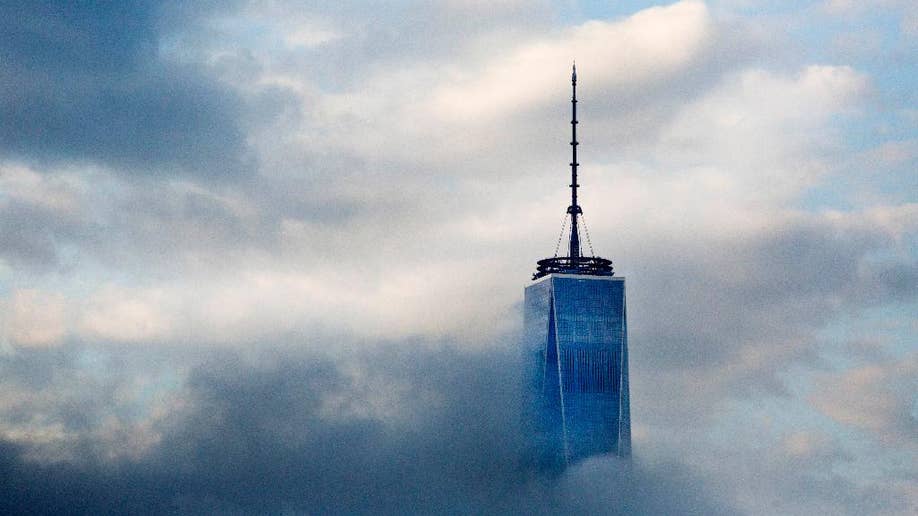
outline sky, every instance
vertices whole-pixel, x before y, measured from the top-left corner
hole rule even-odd
[[[235,513],[916,514],[918,499],[918,6],[903,0],[645,2],[445,0],[440,2],[140,1],[114,3],[25,1],[0,4],[0,513],[116,512]],[[553,254],[568,198],[570,65],[578,69],[580,198],[595,254],[610,258],[627,281],[634,461],[593,458],[552,479],[531,478],[517,468],[516,382],[522,295],[538,260]]]

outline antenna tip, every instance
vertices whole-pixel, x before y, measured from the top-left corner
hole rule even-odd
[[[572,82],[575,83],[576,83],[576,62],[574,61],[572,68]]]

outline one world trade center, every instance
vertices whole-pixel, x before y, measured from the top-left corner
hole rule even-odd
[[[571,204],[568,208],[564,226],[570,225],[567,255],[539,260],[532,284],[525,288],[524,310],[523,359],[523,423],[527,448],[527,463],[540,470],[560,470],[577,461],[594,455],[607,454],[629,457],[631,452],[625,281],[623,277],[614,276],[611,260],[584,254],[580,232],[584,226],[582,209],[577,200],[577,129],[576,68],[572,74]]]

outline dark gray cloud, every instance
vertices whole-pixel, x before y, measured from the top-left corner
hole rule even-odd
[[[69,235],[79,231],[78,225],[40,207],[21,202],[10,202],[5,204],[0,204],[0,256],[17,268],[46,268],[58,265],[57,237],[61,235]]]
[[[645,260],[637,259],[631,270],[642,288],[634,290],[636,338],[648,347],[654,367],[722,366],[735,358],[730,354],[750,343],[796,349],[795,360],[817,343],[808,338],[815,329],[822,326],[842,309],[885,304],[914,299],[915,264],[907,257],[875,259],[875,255],[889,254],[893,238],[874,227],[851,229],[821,219],[792,224],[740,239],[703,239],[692,242],[662,240],[644,250]],[[679,254],[664,251],[679,248]],[[680,296],[668,295],[680,291]]]
[[[238,122],[240,101],[234,93],[207,75],[198,65],[177,63],[163,57],[160,49],[166,29],[159,21],[171,7],[157,2],[100,3],[96,2],[35,2],[4,3],[0,8],[0,71],[5,79],[0,84],[0,151],[5,157],[40,163],[77,162],[97,163],[123,170],[187,175],[210,178],[234,177],[245,171],[246,155],[243,138]]]
[[[789,367],[826,368],[825,350],[841,344],[817,337],[827,324],[846,312],[890,306],[916,299],[915,265],[909,257],[892,256],[893,237],[874,227],[849,228],[826,220],[808,220],[742,238],[701,238],[691,241],[678,239],[644,243],[636,257],[633,250],[625,269],[629,284],[629,314],[634,419],[660,431],[655,438],[681,439],[668,431],[676,419],[702,428],[720,417],[724,405],[743,399],[778,396],[789,402],[794,398],[787,375]],[[709,411],[698,407],[718,407]]]
[[[193,371],[182,394],[191,406],[161,423],[162,440],[139,459],[107,460],[101,448],[82,445],[72,461],[51,465],[27,460],[28,450],[6,442],[0,449],[0,513],[99,513],[202,512],[263,513],[267,512],[400,514],[409,513],[645,514],[684,513],[724,514],[731,512],[710,498],[705,484],[680,464],[646,465],[639,460],[633,465],[599,458],[559,478],[536,478],[519,469],[516,399],[515,360],[511,354],[500,352],[471,353],[391,342],[372,352],[361,352],[345,360],[288,354],[258,365],[231,354],[213,355]],[[392,417],[349,410],[348,403],[364,404],[366,392],[359,384],[368,378],[403,387]],[[329,399],[347,400],[331,414],[322,407]]]
[[[918,269],[882,223],[849,212],[838,225],[812,212],[766,230],[721,231],[720,221],[701,217],[697,227],[670,223],[672,214],[693,216],[692,191],[637,202],[643,210],[592,240],[613,245],[619,271],[628,277],[637,462],[630,470],[610,458],[591,461],[550,482],[530,480],[517,469],[511,353],[434,351],[421,342],[396,343],[336,360],[289,350],[252,362],[231,352],[176,350],[203,336],[201,348],[248,345],[278,349],[277,334],[367,332],[495,332],[464,317],[469,304],[508,314],[537,254],[533,227],[506,221],[539,216],[528,204],[563,186],[567,147],[567,68],[558,71],[557,103],[528,106],[484,126],[431,126],[423,111],[411,111],[433,89],[450,84],[452,67],[475,75],[519,45],[553,38],[551,7],[518,3],[503,10],[487,2],[401,5],[375,11],[360,1],[317,8],[279,2],[234,14],[222,3],[30,3],[0,6],[0,159],[27,161],[37,173],[14,172],[0,199],[0,293],[33,288],[67,300],[62,340],[87,339],[86,347],[56,342],[0,342],[0,425],[12,440],[0,447],[0,512],[459,512],[713,514],[729,512],[732,501],[763,512],[907,512],[884,477],[861,490],[833,470],[858,471],[875,453],[842,448],[787,455],[779,426],[761,434],[717,436],[750,421],[734,404],[782,401],[769,415],[795,419],[804,432],[814,430],[783,375],[793,368],[824,367],[822,331],[846,310],[853,314],[915,299]],[[705,148],[706,139],[658,143],[685,106],[707,99],[721,106],[719,84],[745,66],[769,66],[743,30],[718,25],[712,46],[670,80],[654,80],[637,89],[589,90],[591,71],[583,70],[585,194],[606,181],[623,181],[624,191],[599,202],[629,203],[628,176],[593,177],[587,162],[613,164],[634,160],[680,170],[685,163],[717,166],[733,146]],[[292,46],[283,37],[314,22],[337,33],[328,44]],[[245,140],[257,148],[258,181],[171,181],[176,173],[197,179],[238,178],[247,166]],[[749,135],[771,155],[797,138],[770,140],[768,131]],[[96,349],[142,330],[143,349]],[[102,163],[115,171],[68,170],[69,164]],[[689,134],[707,135],[712,124],[702,115]],[[328,338],[332,354],[360,347]],[[101,333],[87,314],[117,329]],[[764,73],[766,79],[795,82],[791,75]],[[114,287],[107,302],[92,296]],[[525,173],[526,185],[505,182]]]

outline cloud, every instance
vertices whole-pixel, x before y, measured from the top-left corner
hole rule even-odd
[[[914,509],[914,503],[908,492],[914,490],[914,486],[893,475],[884,475],[881,482],[865,482],[837,472],[851,466],[854,460],[839,442],[829,438],[817,430],[797,430],[776,439],[760,434],[762,440],[751,446],[746,446],[741,454],[726,453],[726,448],[716,444],[697,456],[696,465],[708,482],[731,494],[735,509],[741,514],[767,514],[773,512],[789,514],[808,514],[821,511],[850,514],[907,514]],[[747,439],[757,433],[742,428],[732,437]],[[756,424],[769,423],[754,418]]]
[[[81,206],[82,188],[84,184],[82,178],[73,174],[62,174],[48,177],[26,167],[12,165],[0,166],[0,188],[3,192],[0,203],[0,258],[18,268],[25,269],[52,269],[59,265],[58,246],[60,240],[78,234],[84,221]]]
[[[355,510],[374,504],[393,513],[412,504],[428,512],[454,508],[459,512],[600,512],[612,503],[652,513],[891,512],[914,508],[913,466],[896,462],[910,446],[900,393],[910,374],[897,366],[918,277],[914,253],[918,211],[908,194],[912,142],[905,110],[888,116],[889,82],[908,84],[903,69],[828,55],[810,37],[826,32],[820,17],[789,16],[808,36],[783,29],[776,41],[769,16],[684,1],[617,19],[585,20],[551,4],[458,2],[400,6],[369,12],[361,1],[317,7],[280,1],[214,8],[215,4],[134,5],[105,11],[18,6],[0,61],[22,87],[0,89],[0,110],[13,110],[0,155],[0,434],[7,441],[0,479],[22,496],[1,503],[178,511]],[[568,65],[574,57],[580,70],[582,197],[593,245],[628,278],[637,466],[629,475],[610,459],[587,462],[544,490],[514,472],[510,379],[520,296],[536,259],[551,254],[566,199],[569,126]],[[873,346],[845,370],[823,374],[851,330]],[[880,400],[870,426],[844,407]],[[895,330],[858,327],[881,312]],[[631,499],[607,487],[624,482]]]
[[[68,326],[67,322],[66,305],[61,295],[44,292],[33,289],[25,289],[14,292],[7,301],[0,306],[5,337],[11,340],[14,345],[28,347],[53,345],[63,338]]]
[[[620,90],[632,91],[675,75],[698,59],[711,39],[711,21],[705,5],[699,2],[682,2],[666,7],[651,8],[622,21],[612,22],[593,21],[577,27],[558,37],[537,41],[512,50],[474,70],[459,74],[434,94],[431,110],[442,118],[468,120],[485,123],[525,107],[543,106],[558,99],[558,70],[564,70],[572,59],[579,59],[582,70],[589,70],[590,79],[586,84],[587,91],[600,91],[620,97]]]
[[[913,282],[915,264],[908,258],[894,266],[873,257],[895,251],[893,232],[886,234],[866,216],[850,214],[839,220],[784,219],[778,228],[770,228],[761,233],[746,233],[744,241],[732,236],[684,239],[658,247],[650,244],[629,270],[629,328],[631,332],[635,417],[654,427],[659,424],[669,426],[672,417],[702,425],[720,417],[721,404],[744,398],[754,399],[766,395],[791,396],[787,374],[788,367],[820,364],[824,343],[819,335],[830,322],[850,311],[895,306],[900,302],[914,302],[914,288],[909,295],[895,285]],[[679,254],[666,253],[666,249],[679,248]],[[877,281],[888,274],[888,281]]]
[[[501,53],[480,45],[458,51],[446,59],[418,58],[407,67],[370,67],[366,79],[344,90],[303,98],[313,108],[304,121],[302,144],[313,151],[355,154],[375,168],[391,161],[400,163],[400,174],[407,175],[417,167],[490,180],[498,168],[502,178],[541,173],[549,160],[558,155],[549,149],[563,149],[569,108],[566,103],[570,63],[575,57],[583,74],[579,90],[590,106],[590,124],[611,137],[614,150],[640,141],[668,117],[670,111],[703,88],[721,69],[733,67],[752,43],[733,38],[717,25],[703,3],[681,2],[665,7],[648,9],[630,17],[608,21],[593,20],[564,30],[525,32],[508,41],[479,38],[502,49]],[[278,71],[289,81],[302,84],[304,79],[290,76],[294,71]],[[414,173],[411,180],[426,182],[424,173]],[[547,125],[535,125],[536,121],[557,120]],[[323,131],[308,130],[314,126],[323,127]],[[457,159],[464,165],[456,170]]]
[[[915,232],[914,208],[907,206],[817,217],[805,215],[776,215],[774,223],[753,231],[742,227],[741,239],[733,229],[721,235],[696,233],[691,241],[676,235],[661,235],[633,245],[625,270],[641,285],[632,295],[634,326],[657,368],[723,367],[736,361],[738,379],[759,369],[765,376],[782,369],[781,364],[807,356],[809,336],[841,309],[911,299],[916,271],[914,261],[895,255],[903,235]],[[189,340],[223,346],[248,345],[294,332],[336,331],[373,338],[461,336],[465,341],[488,341],[493,334],[520,324],[513,302],[527,278],[507,275],[500,269],[484,271],[485,258],[415,264],[412,275],[367,275],[378,266],[384,271],[402,259],[400,254],[344,269],[317,261],[307,270],[295,265],[310,256],[293,252],[290,263],[283,257],[263,256],[248,264],[235,260],[183,267],[181,275],[146,285],[97,284],[93,289],[58,298],[67,306],[66,333],[92,340],[157,344]],[[666,294],[673,288],[692,295],[674,298]],[[660,248],[679,247],[680,255],[661,253]],[[785,321],[778,332],[773,326],[773,320]],[[287,246],[300,236],[290,231]],[[893,252],[893,256],[876,260],[875,255]],[[303,234],[304,246],[316,236]],[[732,378],[728,368],[722,378]],[[173,238],[184,230],[175,228]],[[483,298],[490,291],[494,299]]]
[[[817,388],[810,398],[810,402],[821,412],[841,424],[850,426],[866,432],[885,444],[906,445],[914,450],[918,444],[918,416],[916,412],[915,383],[918,378],[918,356],[911,354],[899,360],[871,364],[850,369],[839,373],[821,375]]]
[[[134,509],[194,512],[221,510],[242,513],[272,511],[376,514],[501,511],[543,514],[562,512],[644,514],[702,511],[711,515],[732,512],[709,498],[704,484],[679,464],[624,464],[611,459],[594,459],[557,480],[531,478],[519,469],[514,374],[513,352],[464,353],[449,347],[432,352],[401,341],[377,351],[331,360],[320,355],[295,353],[252,362],[229,356],[213,357],[194,369],[178,396],[188,402],[154,427],[160,436],[143,454],[124,457],[97,456],[98,448],[80,445],[71,460],[52,465],[28,456],[29,443],[3,445],[0,462],[3,492],[10,494],[0,499],[4,513],[43,512],[73,506],[89,512]],[[366,383],[407,386],[386,409],[366,410],[381,394]],[[337,405],[331,412],[324,409],[330,401]]]
[[[740,185],[765,195],[772,193],[792,195],[813,184],[822,168],[814,159],[820,150],[833,143],[831,127],[826,126],[830,119],[851,111],[868,89],[868,78],[847,67],[824,66],[810,66],[791,77],[762,70],[745,70],[734,77],[727,77],[719,88],[682,110],[661,136],[661,145],[670,150],[669,159],[683,164],[700,163],[708,167],[723,167],[720,171],[730,185]],[[747,175],[740,182],[735,176]]]
[[[5,80],[0,90],[0,152],[4,158],[42,164],[76,162],[98,164],[129,173],[170,175],[180,173],[192,177],[212,179],[238,176],[246,171],[244,138],[237,120],[240,101],[232,91],[194,67],[163,58],[160,49],[164,35],[159,23],[163,6],[151,1],[103,7],[80,3],[29,2],[25,4],[7,4],[0,12],[5,36],[0,45]]]
[[[103,287],[88,300],[81,315],[80,332],[91,340],[111,340],[123,342],[132,342],[165,338],[170,332],[173,323],[163,312],[169,300],[161,289],[150,289],[142,291],[129,292],[113,287]]]

